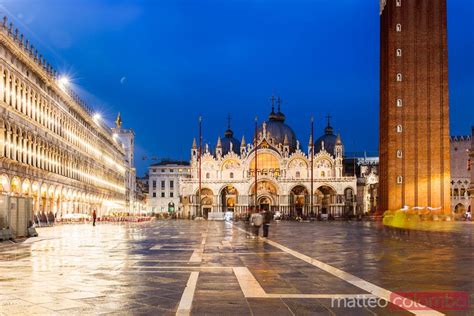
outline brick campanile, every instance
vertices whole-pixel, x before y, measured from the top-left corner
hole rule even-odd
[[[379,211],[396,210],[405,206],[437,209],[446,214],[450,214],[450,157],[447,34],[447,19],[446,0],[381,0],[380,123],[380,196]]]

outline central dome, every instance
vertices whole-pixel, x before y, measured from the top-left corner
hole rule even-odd
[[[269,139],[272,143],[276,145],[280,144],[285,145],[285,138],[287,139],[290,151],[296,150],[297,145],[297,141],[295,133],[291,127],[285,123],[285,115],[278,108],[278,112],[275,113],[273,107],[269,117],[268,122],[266,122],[266,131],[269,135]],[[261,133],[263,132],[263,124],[258,127],[258,132]]]

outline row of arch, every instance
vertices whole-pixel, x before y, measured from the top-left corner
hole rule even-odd
[[[464,182],[460,180],[456,181],[452,181],[451,184],[451,197],[454,198],[468,198],[470,195],[469,189],[470,185],[470,183],[468,180],[464,181]]]
[[[99,159],[103,159],[104,163],[113,161],[115,165],[120,165],[120,152],[110,140],[108,142],[98,132],[70,107],[64,107],[68,109],[68,114],[61,110],[53,104],[62,102],[57,94],[46,91],[50,95],[46,96],[38,91],[33,84],[27,84],[22,80],[8,67],[1,65],[0,92],[0,100],[12,109],[34,121],[78,148],[86,153],[90,154]],[[51,98],[54,100],[47,100]]]
[[[86,157],[75,155],[69,150],[57,143],[52,143],[47,141],[42,137],[34,134],[18,126],[0,118],[0,157],[4,157],[14,161],[83,182],[89,184],[124,193],[125,192],[123,175],[112,169],[107,170],[95,161]]]
[[[328,213],[336,216],[340,216],[347,212],[348,208],[351,212],[355,205],[355,193],[353,187],[347,187],[342,194],[338,194],[334,188],[328,185],[322,185],[317,187],[312,194],[313,209],[311,209],[311,198],[310,191],[306,186],[301,184],[293,186],[286,194],[282,195],[278,193],[277,185],[270,181],[266,180],[258,181],[257,188],[257,196],[255,199],[255,188],[253,185],[248,191],[242,194],[231,184],[223,186],[218,192],[214,192],[211,188],[205,187],[201,189],[201,207],[207,212],[225,212],[230,211],[240,213],[244,213],[254,206],[256,202],[260,209],[268,209],[275,212],[279,211],[285,214],[297,216],[308,215],[312,212],[327,214]],[[199,204],[199,190],[197,190],[191,202],[195,204]]]
[[[10,177],[6,174],[0,174],[0,194],[4,194],[21,197],[29,197],[33,198],[33,210],[35,214],[44,213],[51,213],[55,216],[59,214],[62,215],[70,213],[90,213],[93,208],[100,209],[105,197],[100,195],[95,194],[64,186],[42,182],[26,178],[21,178],[17,176]]]

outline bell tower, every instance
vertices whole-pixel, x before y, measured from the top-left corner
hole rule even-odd
[[[450,162],[448,77],[446,0],[381,0],[380,5],[381,36],[380,95],[380,198],[379,211],[396,210],[406,207],[436,211],[447,214],[450,212]]]

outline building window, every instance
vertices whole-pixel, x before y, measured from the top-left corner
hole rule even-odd
[[[161,189],[164,190],[165,188],[165,182],[163,179],[161,182]]]
[[[230,175],[229,175],[232,180],[234,177],[234,173],[232,172],[230,172]]]
[[[210,179],[210,173],[206,173],[206,179]]]
[[[400,158],[400,160],[403,156],[402,150],[397,150],[397,158]]]
[[[403,80],[403,77],[401,73],[398,73],[396,77],[396,79],[399,83],[400,82]]]
[[[169,186],[170,184],[170,189],[174,189],[174,181],[172,180],[170,180]]]
[[[325,177],[325,172],[323,170],[321,173],[321,177]]]
[[[402,133],[403,132],[403,128],[402,125],[397,125],[397,133]]]
[[[397,184],[402,184],[403,182],[403,177],[402,176],[398,176],[397,179]]]
[[[155,173],[156,171],[155,167],[153,170],[152,168],[152,172]]]
[[[165,169],[161,169],[161,172],[164,173],[165,171]]]
[[[164,198],[165,196],[165,192],[161,192],[161,197]]]
[[[396,55],[397,57],[401,57],[402,55],[402,49],[397,49],[396,51]]]
[[[174,197],[174,193],[172,192],[170,192],[169,195],[170,198],[173,198]]]
[[[403,103],[402,99],[397,99],[397,103],[396,101],[397,105],[397,107],[403,107]]]
[[[296,178],[300,178],[300,173],[298,170],[296,173]]]
[[[402,27],[401,24],[397,24],[396,26],[396,30],[397,32],[401,32],[402,31]]]
[[[169,172],[172,173],[175,171],[172,169],[170,169]]]
[[[396,7],[401,7],[402,0],[396,0]]]
[[[152,196],[155,197],[156,197],[156,192],[153,192]]]
[[[156,188],[157,183],[156,180],[153,180],[153,188]]]

